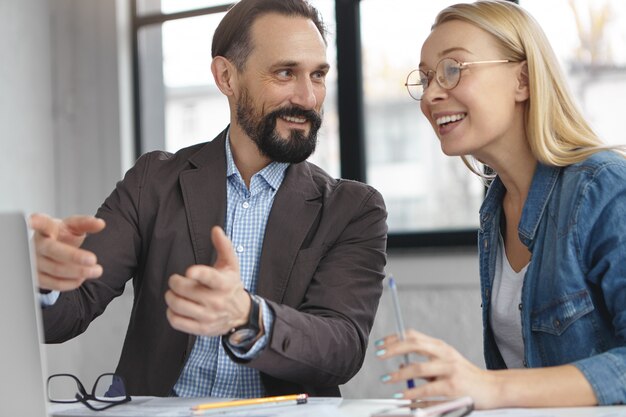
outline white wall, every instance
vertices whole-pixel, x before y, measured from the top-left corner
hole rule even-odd
[[[390,250],[388,256],[387,272],[393,274],[398,286],[398,293],[405,326],[442,339],[456,348],[475,364],[484,367],[482,352],[482,332],[477,254],[475,249]],[[399,361],[380,361],[375,357],[373,343],[380,338],[396,332],[394,316],[390,293],[385,287],[371,334],[369,346],[365,362],[359,374],[341,389],[345,398],[388,398],[405,387],[397,384],[386,385],[379,382],[379,378],[384,374],[398,368]]]
[[[20,1],[0,0],[0,124],[2,130],[0,140],[0,211],[53,211],[55,207],[55,172],[54,143],[51,113],[51,87],[49,41],[49,20],[47,2],[43,0],[24,0]]]
[[[130,59],[128,41],[118,36],[116,29],[121,26],[117,21],[126,19],[126,7],[116,8],[116,1],[78,0],[54,0],[51,4],[52,91],[53,95],[54,123],[57,152],[55,156],[58,168],[56,178],[58,194],[63,197],[57,202],[57,214],[61,216],[78,213],[94,213],[103,199],[110,191],[122,173],[122,157],[129,154],[132,146],[130,108],[130,68],[125,68],[123,64],[129,65]],[[128,28],[121,35],[130,33]]]
[[[107,1],[89,0],[0,0],[0,124],[3,128],[0,149],[5,157],[0,165],[0,210],[43,211],[60,216],[75,213],[93,213],[131,162],[131,130],[129,28],[126,0]],[[482,364],[478,269],[475,250],[441,250],[422,251],[391,251],[387,269],[396,277],[400,290],[400,298],[407,325],[446,340],[478,364]],[[106,313],[92,324],[86,333],[65,344],[48,347],[49,372],[74,372],[89,384],[99,373],[113,371],[117,362],[132,303],[132,288],[128,287],[125,294],[109,306]],[[377,380],[390,366],[376,360],[371,344],[363,370],[341,390],[347,398],[389,396],[402,386],[383,386]],[[389,295],[384,292],[370,342],[395,331]]]
[[[126,8],[113,1],[83,0],[0,0],[0,124],[2,131],[0,142],[0,211],[22,211],[27,214],[38,211],[60,216],[77,213],[93,213],[121,176],[123,163],[129,167],[131,154],[130,61]],[[47,350],[49,372],[73,372],[91,382],[98,373],[113,370],[120,350],[132,298],[128,290],[103,316],[94,322],[88,333],[60,346],[50,346]]]

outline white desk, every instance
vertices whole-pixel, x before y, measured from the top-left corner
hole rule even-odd
[[[251,410],[244,413],[238,413],[218,414],[213,416],[278,417],[367,417],[376,412],[390,408],[399,402],[398,400],[380,399],[355,400],[330,398],[325,399],[311,398],[308,404],[294,406],[262,409],[257,411]],[[63,405],[55,404],[50,407],[53,416],[64,416],[83,417],[87,416],[108,417],[178,417],[189,415],[189,406],[205,402],[201,399],[136,397],[132,402],[99,412],[92,412],[81,404]],[[626,406],[607,407],[553,408],[543,409],[507,409],[484,411],[474,411],[469,417],[626,417]]]
[[[483,411],[475,411],[470,414],[470,417],[573,417],[626,417],[626,406],[614,406],[610,407],[588,407],[566,408],[523,409],[506,409]],[[342,417],[368,417],[375,412],[389,407],[394,404],[394,400],[380,400],[371,399],[367,400],[343,400],[339,408]]]

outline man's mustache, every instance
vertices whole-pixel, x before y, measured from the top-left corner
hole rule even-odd
[[[311,123],[312,128],[317,129],[321,126],[322,120],[321,115],[317,112],[313,110],[307,110],[293,106],[289,107],[286,107],[275,110],[266,115],[266,119],[271,119],[274,123],[278,117],[293,117],[304,118]]]

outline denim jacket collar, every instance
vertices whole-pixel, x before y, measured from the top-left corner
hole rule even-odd
[[[534,238],[541,219],[546,209],[550,197],[562,168],[548,166],[538,163],[532,180],[531,185],[522,213],[518,228],[519,236],[523,244],[529,247]]]
[[[538,163],[531,182],[531,186],[524,206],[518,228],[518,233],[522,243],[529,248],[534,238],[541,219],[544,213],[548,203],[550,195],[558,179],[562,168],[549,166]],[[484,230],[485,223],[489,221],[491,216],[500,212],[501,208],[502,200],[506,191],[500,177],[496,177],[490,187],[480,210],[481,226]]]

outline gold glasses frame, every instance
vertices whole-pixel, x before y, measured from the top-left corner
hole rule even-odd
[[[450,90],[454,88],[459,84],[461,76],[461,71],[471,66],[476,65],[504,63],[516,62],[506,59],[460,62],[452,57],[443,57],[437,64],[434,70],[429,70],[425,72],[419,69],[412,70],[406,77],[405,86],[410,96],[417,101],[421,101],[424,93],[429,86],[434,77],[440,87],[446,90]],[[452,76],[448,75],[446,71],[452,68],[459,70]],[[418,75],[418,82],[411,81]]]

